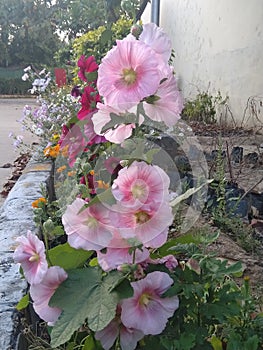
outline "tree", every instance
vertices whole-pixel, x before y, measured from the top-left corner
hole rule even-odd
[[[52,63],[54,53],[57,51],[61,44],[58,34],[56,32],[56,26],[53,20],[54,16],[54,9],[50,1],[36,0],[8,0],[0,0],[0,29],[1,41],[4,51],[0,58],[0,64],[6,66],[11,65],[30,64],[28,63],[41,64],[48,64]]]

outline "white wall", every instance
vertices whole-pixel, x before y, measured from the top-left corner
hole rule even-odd
[[[161,4],[160,17],[160,24],[171,38],[176,53],[175,68],[185,98],[194,97],[198,89],[205,92],[208,88],[210,93],[215,94],[219,89],[223,96],[229,95],[231,109],[235,118],[241,120],[249,97],[254,96],[263,96],[263,0],[160,0]],[[256,119],[251,117],[251,113],[247,113],[245,120],[246,126],[256,124]],[[149,7],[144,17],[144,22],[150,21]],[[263,124],[263,111],[261,107],[261,120]],[[256,103],[260,110],[260,100]]]

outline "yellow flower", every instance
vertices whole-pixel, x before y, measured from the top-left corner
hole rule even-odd
[[[54,141],[58,141],[60,139],[60,135],[58,134],[53,134],[53,136],[52,137]]]
[[[54,146],[49,146],[44,149],[44,151],[43,151],[45,156],[48,157],[56,158],[58,156],[60,149],[60,145],[58,144]]]
[[[57,169],[58,174],[59,173],[63,172],[67,167],[66,166],[66,165],[64,165],[60,167]]]
[[[44,197],[40,197],[40,198],[36,200],[33,202],[32,203],[32,207],[34,208],[38,208],[41,206],[38,204],[42,203],[46,204],[47,202],[47,201]]]
[[[69,173],[68,171],[68,176],[71,177],[75,175],[76,173],[76,171],[70,171]]]
[[[98,188],[103,189],[108,189],[109,187],[109,183],[105,183],[105,182],[101,180],[97,180],[99,181],[96,181],[98,185]]]

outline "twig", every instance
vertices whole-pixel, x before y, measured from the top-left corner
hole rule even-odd
[[[263,177],[261,177],[260,180],[256,181],[258,182],[252,186],[241,196],[239,200],[242,201],[240,200],[244,199],[246,195],[250,192],[259,184],[263,181]]]
[[[233,175],[231,163],[229,151],[228,141],[226,141],[226,151],[228,164],[229,170],[230,180],[232,184],[233,182]]]

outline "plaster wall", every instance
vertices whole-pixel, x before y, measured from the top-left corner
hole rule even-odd
[[[174,64],[179,84],[185,98],[193,98],[200,91],[208,91],[212,94],[216,94],[219,90],[223,97],[229,96],[229,105],[234,117],[239,123],[243,120],[243,126],[263,125],[263,111],[262,107],[263,95],[263,1],[261,0],[160,0],[160,25],[168,34],[171,39],[176,56]],[[249,98],[251,102],[256,102],[257,116],[253,115],[251,107],[247,109],[243,119],[245,109]],[[150,22],[150,5],[144,16],[144,22]]]

